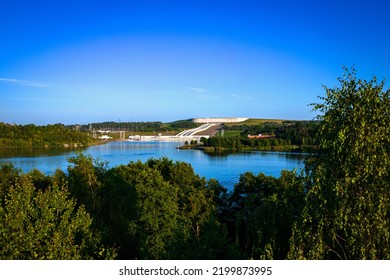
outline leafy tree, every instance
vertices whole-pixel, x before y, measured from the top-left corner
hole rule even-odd
[[[217,209],[217,213],[219,218],[223,218],[225,212],[228,211],[228,202],[229,198],[228,194],[228,190],[219,183],[218,180],[214,179],[209,179],[207,182],[207,188],[211,193],[212,198],[213,202]]]
[[[139,242],[129,232],[129,223],[137,218],[137,201],[136,190],[130,180],[127,167],[121,166],[109,169],[102,180],[102,188],[101,192],[102,209],[105,209],[101,213],[100,219],[104,244],[110,247],[114,247],[118,248],[118,259],[129,259],[140,258],[138,251]]]
[[[69,194],[66,188],[53,185],[43,190],[37,191],[31,179],[28,175],[23,175],[18,178],[9,186],[7,193],[3,193],[0,208],[0,259],[89,259],[103,257],[114,257],[113,251],[103,249],[99,244],[99,240],[93,233],[91,229],[92,219],[83,207],[76,207],[76,201],[69,198]]]
[[[128,220],[128,229],[129,237],[134,240],[140,258],[145,259],[162,259],[170,257],[168,249],[173,240],[174,235],[177,227],[177,218],[178,210],[176,201],[177,193],[177,189],[164,180],[157,170],[155,170],[140,162],[136,162],[125,166],[118,167],[118,171],[122,173],[122,175],[129,187],[134,189],[136,199],[134,207],[135,216]]]
[[[69,188],[71,193],[77,200],[80,205],[84,205],[90,213],[97,214],[102,210],[101,203],[101,198],[99,194],[101,187],[101,183],[98,177],[98,172],[102,173],[104,168],[104,163],[97,161],[94,162],[92,156],[81,153],[77,153],[77,155],[72,157],[68,157],[68,161],[71,165],[68,166],[68,174]]]
[[[183,162],[174,162],[166,158],[148,160],[146,163],[134,162],[109,169],[105,165],[94,160],[89,156],[79,154],[74,157],[69,158],[68,176],[58,170],[52,178],[52,182],[68,182],[72,196],[77,199],[79,205],[84,205],[94,218],[93,229],[101,233],[104,244],[108,247],[116,247],[118,251],[118,257],[122,259],[138,258],[143,259],[173,259],[224,258],[228,247],[227,238],[222,238],[227,235],[226,228],[218,219],[217,209],[213,201],[214,196],[214,189],[209,188],[204,179],[195,174],[191,166]],[[37,172],[33,172],[35,180],[40,183],[44,182],[44,177]],[[216,244],[213,237],[216,232],[220,233],[221,239]]]
[[[390,107],[389,90],[384,91],[384,82],[378,82],[375,77],[370,81],[363,80],[356,78],[356,70],[345,69],[343,77],[339,78],[340,86],[332,89],[325,87],[326,95],[320,98],[322,103],[314,104],[314,109],[322,113],[320,117],[321,123],[319,130],[319,137],[320,141],[318,155],[306,163],[308,193],[306,199],[306,204],[300,222],[295,226],[289,256],[290,258],[323,259],[390,259],[390,145]]]
[[[84,159],[82,155],[77,161],[78,165],[73,167],[82,171],[77,173],[75,186],[83,186],[85,192],[79,193],[83,197],[93,197],[88,186],[91,178],[91,184],[97,186],[94,191],[101,210],[93,212],[96,220],[95,224],[102,233],[105,245],[117,247],[120,259],[163,259],[170,258],[170,249],[175,241],[175,236],[178,226],[177,188],[164,179],[159,170],[150,167],[146,164],[139,162],[131,163],[106,170],[99,169],[90,157]],[[87,202],[94,202],[90,198]]]
[[[210,258],[210,254],[215,256],[220,252],[216,249],[211,251],[207,251],[206,246],[211,240],[207,239],[206,227],[213,230],[217,230],[219,222],[215,220],[216,209],[213,202],[212,193],[206,186],[206,181],[195,174],[192,168],[188,163],[180,162],[174,162],[166,158],[163,158],[158,160],[152,159],[146,163],[155,170],[158,170],[163,177],[176,191],[176,206],[178,210],[177,217],[177,228],[175,236],[175,241],[172,245],[170,254],[170,258],[181,259],[187,259]],[[224,255],[220,255],[220,258]]]
[[[44,190],[48,188],[52,183],[52,179],[51,176],[47,176],[45,175],[40,171],[36,169],[32,169],[28,174],[30,177],[35,187],[40,190]],[[58,184],[61,185],[65,185],[63,184]]]
[[[242,174],[239,182],[235,187],[231,196],[231,206],[236,228],[236,241],[241,252],[249,258],[264,259],[285,259],[289,249],[289,242],[292,232],[292,227],[298,218],[303,207],[304,190],[303,189],[302,178],[292,171],[282,171],[280,178],[276,178],[271,176],[267,176],[262,173],[256,176],[251,173]]]
[[[3,200],[8,192],[9,188],[16,183],[16,182],[19,178],[21,176],[22,172],[20,169],[16,168],[10,163],[4,163],[0,164],[0,198]],[[4,201],[2,201],[3,206],[4,205]]]

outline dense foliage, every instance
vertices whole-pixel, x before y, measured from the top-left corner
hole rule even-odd
[[[233,193],[228,194],[226,189],[215,180],[206,181],[194,173],[191,166],[183,162],[174,162],[166,158],[150,159],[146,163],[135,162],[110,168],[104,163],[82,153],[70,158],[67,173],[59,170],[52,176],[47,176],[36,170],[24,175],[8,163],[0,167],[1,189],[1,220],[0,243],[3,249],[0,258],[29,259],[95,258],[144,259],[226,259],[251,258],[286,258],[292,225],[302,207],[302,185],[298,176],[293,172],[283,172],[280,178],[267,177],[263,173],[256,176],[249,173],[243,174]],[[259,217],[267,218],[263,222]]]
[[[254,125],[241,125],[237,124],[223,127],[228,131],[240,131],[239,135],[233,137],[217,135],[207,139],[203,137],[202,142],[205,151],[229,151],[234,152],[244,150],[261,150],[265,151],[270,150],[281,150],[285,151],[294,150],[311,151],[315,149],[318,143],[317,131],[319,125],[319,121],[295,121],[293,122],[284,122],[282,123],[272,122]],[[248,135],[254,136],[261,135],[266,136],[263,138],[249,138]]]
[[[324,259],[390,259],[390,120],[390,90],[383,91],[384,83],[378,83],[374,77],[371,81],[356,79],[356,70],[346,71],[343,78],[339,78],[340,86],[333,89],[325,87],[326,95],[321,97],[322,103],[313,105],[321,114],[321,126],[319,132],[320,143],[317,157],[306,163],[308,193],[306,197],[306,204],[301,218],[294,230],[290,258]]]
[[[37,126],[32,124],[28,125],[15,125],[0,123],[0,147],[15,147],[38,146],[57,146],[66,144],[67,145],[88,145],[91,141],[90,137],[87,134],[67,128],[61,124],[42,126]]]
[[[279,140],[284,140],[284,142],[299,146],[304,145],[314,145],[318,142],[317,133],[319,121],[285,121],[281,123],[277,122],[266,122],[261,124],[253,125],[241,125],[237,124],[230,126],[225,127],[226,130],[237,130],[241,131],[241,135],[244,140],[249,135],[257,135],[261,134],[266,135],[273,135]]]
[[[280,178],[275,178],[271,176],[267,176],[261,173],[256,176],[251,173],[242,174],[238,183],[234,188],[233,192],[228,196],[228,207],[224,207],[224,212],[221,218],[229,227],[232,239],[237,245],[240,254],[246,258],[257,259],[285,259],[289,250],[289,239],[292,233],[292,227],[299,217],[303,207],[304,191],[302,178],[294,172],[290,171],[282,171]]]
[[[30,175],[24,174],[10,165],[6,164],[1,166],[0,171],[0,259],[86,259],[107,258],[115,256],[114,251],[108,252],[100,243],[99,237],[93,231],[91,225],[92,219],[83,206],[76,207],[76,201],[70,197],[69,193],[65,186],[59,186],[54,177],[50,185],[40,188],[33,181]]]

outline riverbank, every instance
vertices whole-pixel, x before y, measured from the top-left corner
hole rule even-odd
[[[0,146],[0,149],[10,149],[29,148],[48,148],[46,149],[55,148],[81,148],[90,146],[95,145],[99,145],[100,143],[89,144],[73,143],[65,143],[61,144],[55,144],[31,145],[8,145]]]
[[[312,153],[317,150],[317,146],[299,146],[295,145],[283,146],[259,147],[252,148],[250,147],[233,148],[217,147],[213,147],[205,146],[198,144],[191,145],[187,144],[178,147],[178,149],[185,150],[191,150],[189,149],[199,150],[209,154],[224,154],[241,152],[260,151],[265,152],[269,151],[276,152],[305,152]]]

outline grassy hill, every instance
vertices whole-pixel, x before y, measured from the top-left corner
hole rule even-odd
[[[242,122],[236,123],[226,123],[225,126],[230,127],[228,126],[233,126],[238,124],[241,125],[245,125],[252,126],[267,123],[274,123],[281,124],[284,122],[288,122],[291,120],[273,119],[267,119],[255,118],[251,118],[247,120]]]

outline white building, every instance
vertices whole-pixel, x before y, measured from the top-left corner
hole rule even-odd
[[[235,123],[242,122],[249,119],[250,118],[235,118],[229,117],[227,118],[194,118],[191,120],[195,123]]]
[[[112,137],[107,135],[104,135],[97,137],[102,140],[109,140],[114,138]]]

